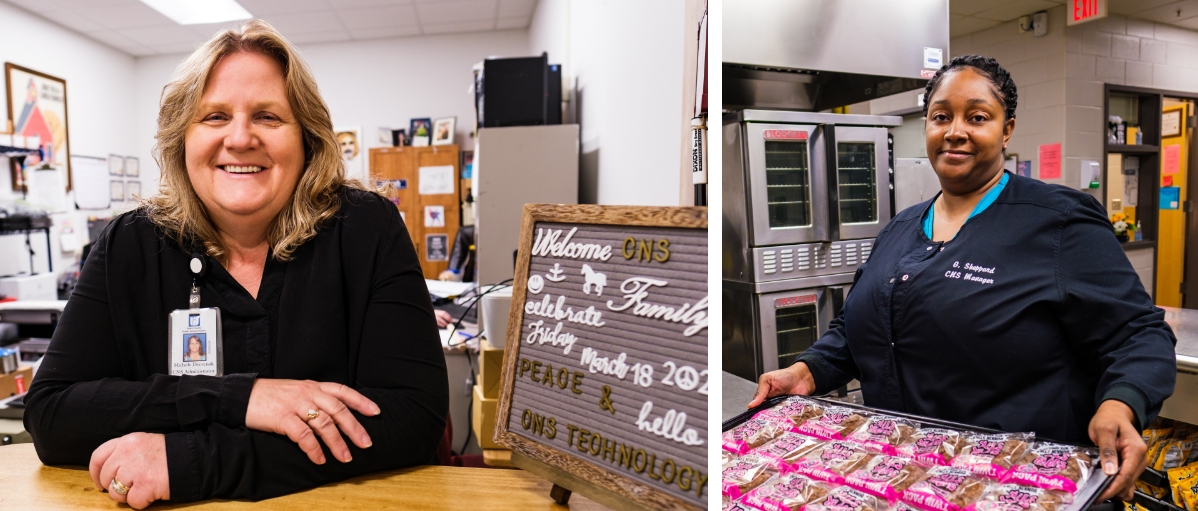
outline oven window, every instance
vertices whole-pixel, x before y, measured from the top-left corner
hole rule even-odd
[[[793,364],[795,357],[811,347],[818,338],[817,310],[814,304],[775,309],[775,322],[777,334],[778,352],[778,368],[788,367]]]
[[[767,142],[765,144],[765,156],[767,185],[768,215],[770,228],[781,228],[811,225],[810,178],[807,141]]]
[[[840,224],[876,222],[878,220],[877,211],[875,148],[874,143],[838,143],[838,186],[840,206]]]

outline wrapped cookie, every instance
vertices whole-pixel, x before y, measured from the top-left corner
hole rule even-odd
[[[960,454],[952,460],[952,466],[969,469],[975,473],[993,479],[997,479],[1018,460],[1024,455],[1033,436],[1029,433],[976,434],[967,434]]]
[[[756,415],[752,418],[724,433],[722,445],[723,449],[737,454],[743,454],[754,448],[762,445],[792,429],[794,425],[789,419],[770,410],[766,410]]]
[[[834,489],[822,498],[804,507],[803,511],[885,511],[884,502],[880,502],[876,497],[849,487],[844,486]]]
[[[796,425],[796,431],[811,436],[828,440],[842,440],[866,422],[868,418],[868,413],[853,408],[832,406],[824,408],[824,413],[820,416],[809,419]]]
[[[1169,481],[1174,504],[1186,510],[1198,510],[1198,464],[1192,464],[1167,470],[1166,474]]]
[[[912,420],[883,415],[873,415],[859,428],[848,435],[847,439],[858,443],[873,451],[889,455],[897,454],[896,447],[904,441],[919,429],[919,425]]]
[[[733,500],[724,495],[722,503],[722,511],[756,511],[755,509],[750,507],[740,500]]]
[[[1059,492],[1036,487],[1007,483],[990,485],[980,499],[969,507],[967,511],[1055,511],[1059,508],[1063,508],[1065,504]]]
[[[922,427],[914,432],[895,449],[898,455],[914,459],[918,463],[927,466],[943,465],[947,466],[958,453],[965,435],[959,431],[949,429]]]
[[[936,466],[929,469],[920,480],[905,490],[900,497],[902,501],[924,511],[959,511],[973,503],[980,498],[986,487],[986,481],[967,469],[947,466]]]
[[[804,455],[787,467],[787,471],[799,473],[815,479],[839,485],[844,483],[844,476],[858,469],[866,464],[873,455],[858,444],[845,441],[833,441],[821,444]]]
[[[819,482],[798,474],[786,474],[772,479],[750,492],[742,499],[743,503],[752,508],[761,511],[797,511],[805,505],[823,497],[831,490],[825,483]]]
[[[886,499],[891,502],[898,500],[904,490],[911,486],[923,476],[924,470],[909,458],[883,455],[879,455],[872,458],[864,467],[846,475],[845,481],[848,486]]]
[[[813,418],[818,417],[823,414],[824,406],[816,401],[799,396],[790,396],[784,401],[769,411],[788,417],[795,424],[801,424],[806,421]]]
[[[776,465],[781,468],[793,463],[813,449],[820,447],[823,441],[791,431],[787,431],[777,438],[750,452],[752,453],[773,460]]]
[[[1045,442],[1037,442],[1000,478],[1001,482],[1034,486],[1046,489],[1065,492],[1071,497],[1084,487],[1090,475],[1097,453],[1095,449]]]
[[[737,459],[739,456],[729,451],[721,449],[721,467],[725,467],[731,462]]]
[[[762,484],[779,472],[769,460],[755,455],[745,455],[723,468],[722,476],[722,494],[734,500],[740,499],[744,494]]]

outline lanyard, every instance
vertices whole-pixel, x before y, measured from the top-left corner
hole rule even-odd
[[[207,268],[204,257],[197,253],[192,253],[189,268],[193,276],[192,281],[189,299],[189,308],[193,309],[197,309],[201,308],[201,299],[200,290],[198,284],[198,279],[202,278],[205,273]]]

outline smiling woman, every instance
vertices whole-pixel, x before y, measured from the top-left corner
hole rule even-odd
[[[156,153],[162,172],[160,193],[112,222],[95,244],[26,399],[25,424],[44,464],[88,464],[94,483],[113,499],[141,509],[157,500],[188,501],[210,498],[268,498],[363,474],[430,462],[445,428],[448,400],[446,369],[429,297],[409,234],[395,207],[382,197],[348,186],[327,108],[310,73],[291,45],[266,23],[252,20],[238,30],[223,31],[195,52],[179,68],[161,96]]]
[[[1145,445],[1138,432],[1152,420],[1175,386],[1174,338],[1161,309],[1155,307],[1114,236],[1100,204],[1087,193],[1005,173],[1002,154],[1016,125],[1017,92],[1013,78],[992,58],[970,55],[955,58],[934,75],[925,92],[927,153],[943,190],[934,198],[901,211],[878,236],[871,256],[857,271],[840,315],[821,338],[788,368],[762,375],[752,407],[771,395],[825,393],[858,378],[866,405],[1009,431],[1035,431],[1037,438],[1093,443],[1101,448],[1101,467],[1115,479],[1100,500],[1119,495],[1129,501],[1135,479],[1144,468]]]

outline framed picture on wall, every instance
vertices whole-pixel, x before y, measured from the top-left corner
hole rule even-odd
[[[9,118],[14,128],[14,133],[28,138],[37,136],[39,147],[47,156],[48,163],[66,168],[66,190],[71,190],[71,172],[66,85],[65,80],[14,64],[5,62],[6,102]],[[36,155],[26,160],[27,164],[41,163]],[[19,183],[13,182],[14,191],[19,189]]]
[[[127,181],[125,184],[125,200],[128,202],[135,202],[141,194],[141,185],[140,181]]]
[[[346,179],[360,179],[363,183],[367,181],[364,164],[365,156],[362,150],[362,129],[358,127],[339,127],[334,129],[345,167]]]
[[[410,120],[409,135],[412,141],[411,145],[417,147],[429,145],[432,127],[430,118],[415,118]]]
[[[1180,124],[1181,126],[1181,114],[1183,110],[1174,110],[1162,113],[1161,136],[1165,137],[1179,136],[1181,133]]]
[[[456,117],[448,117],[435,120],[433,127],[433,134],[432,145],[447,145],[454,143],[454,133],[456,121]]]
[[[125,175],[132,177],[139,177],[139,159],[135,157],[125,157]]]
[[[125,173],[125,158],[121,156],[113,154],[110,154],[107,159],[109,175],[114,176],[123,176]]]
[[[119,180],[110,180],[110,202],[123,202],[125,198],[125,189],[124,182]]]

